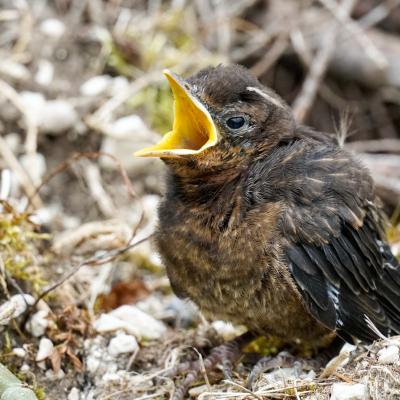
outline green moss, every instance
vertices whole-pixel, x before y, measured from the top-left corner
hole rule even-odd
[[[0,215],[0,254],[3,261],[6,273],[20,284],[34,293],[38,293],[46,283],[42,276],[42,272],[37,264],[36,260],[38,256],[37,251],[38,244],[44,239],[48,239],[48,235],[41,234],[37,232],[35,225],[31,222],[29,214],[25,213],[19,213],[12,208],[9,204],[3,202],[1,205],[3,209]]]
[[[46,398],[46,394],[44,388],[40,387],[35,387],[37,388],[33,388],[33,390],[38,400],[45,400]]]
[[[277,354],[281,347],[283,346],[284,342],[280,339],[276,337],[270,336],[266,337],[260,336],[249,344],[244,350],[246,352],[251,352],[260,354],[264,356],[274,355]]]
[[[171,130],[173,121],[173,98],[169,87],[166,81],[158,84],[154,84],[145,88],[129,100],[128,104],[131,108],[139,111],[146,116],[146,120],[154,131],[162,133],[166,133],[167,131]]]

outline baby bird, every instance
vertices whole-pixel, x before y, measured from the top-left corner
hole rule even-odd
[[[209,67],[184,80],[169,71],[165,71],[175,99],[173,130],[165,135],[157,145],[138,151],[137,156],[161,157],[167,168],[166,194],[159,209],[159,225],[156,235],[156,242],[173,289],[179,297],[190,299],[197,305],[205,316],[242,324],[257,335],[275,335],[290,343],[308,343],[314,347],[323,346],[328,336],[337,335],[347,341],[359,340],[370,342],[382,335],[400,334],[400,267],[385,240],[384,221],[369,173],[356,158],[336,143],[330,136],[296,124],[290,108],[276,93],[264,86],[243,67],[236,65]]]

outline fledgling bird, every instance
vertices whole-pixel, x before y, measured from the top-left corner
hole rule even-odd
[[[289,107],[276,93],[265,87],[242,66],[232,65],[205,69],[185,80],[170,72],[165,71],[175,99],[173,130],[165,135],[157,145],[139,151],[136,155],[160,157],[167,166],[167,191],[159,210],[159,224],[156,241],[174,291],[179,297],[192,299],[206,316],[242,324],[257,334],[271,334],[293,343],[304,342],[318,347],[333,332],[348,341],[356,339],[369,342],[380,336],[400,333],[400,267],[386,242],[383,229],[384,221],[369,173],[359,161],[327,135],[296,124]]]

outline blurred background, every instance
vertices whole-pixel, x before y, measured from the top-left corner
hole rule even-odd
[[[201,347],[217,341],[215,331],[223,336],[228,328],[215,325],[212,333],[198,337],[198,330],[182,331],[182,327],[197,327],[202,320],[191,307],[178,301],[171,293],[163,268],[148,239],[155,227],[157,205],[163,190],[161,161],[133,158],[134,151],[158,140],[172,125],[172,96],[161,70],[167,67],[186,77],[209,65],[239,63],[247,67],[265,84],[276,90],[292,107],[297,121],[325,132],[336,133],[369,167],[386,210],[393,223],[387,232],[396,252],[399,248],[400,235],[396,227],[399,214],[400,184],[400,0],[394,0],[109,0],[0,0],[0,199],[2,206],[0,221],[1,289],[8,299],[20,291],[46,302],[46,307],[30,309],[22,327],[30,336],[22,336],[15,327],[8,327],[10,356],[1,361],[32,371],[37,371],[36,352],[43,338],[49,339],[58,350],[49,350],[43,362],[40,381],[49,397],[54,390],[61,390],[65,399],[75,389],[73,400],[112,393],[105,375],[123,371],[158,371],[175,347],[196,343]],[[101,318],[128,304],[137,319],[144,313],[154,324],[150,335],[145,327],[127,330],[138,344],[121,360],[107,347],[117,328]],[[167,383],[162,389],[145,386],[145,379],[134,394],[138,397],[160,390],[160,397],[171,390]],[[28,343],[32,350],[21,359],[11,351]],[[50,379],[59,379],[63,370],[62,389],[49,386]],[[61,332],[70,332],[67,339]]]

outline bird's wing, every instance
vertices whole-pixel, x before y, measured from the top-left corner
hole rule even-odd
[[[399,265],[393,256],[388,245],[383,242],[379,236],[376,225],[371,212],[367,212],[362,225],[357,229],[343,221],[340,233],[337,237],[332,236],[327,243],[317,245],[309,242],[289,242],[286,251],[291,272],[312,314],[325,325],[331,329],[337,329],[348,341],[350,335],[362,340],[369,341],[376,339],[379,335],[375,328],[384,335],[400,332],[400,269]]]
[[[372,183],[367,172],[348,155],[339,149],[335,155],[329,150],[318,150],[308,155],[300,155],[301,164],[293,155],[286,171],[286,180],[282,180],[282,190],[287,187],[289,200],[281,220],[281,229],[286,242],[285,253],[293,277],[311,313],[322,323],[329,328],[338,331],[347,341],[352,337],[367,341],[371,341],[379,336],[378,331],[385,335],[400,333],[400,266],[385,241],[379,210],[374,204]]]

